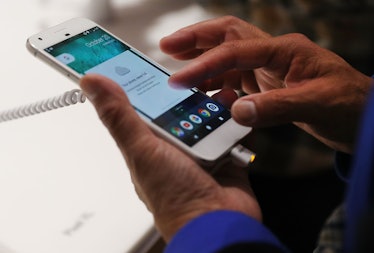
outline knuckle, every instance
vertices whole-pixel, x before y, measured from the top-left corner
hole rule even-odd
[[[263,38],[267,38],[271,37],[271,35],[263,31],[254,25],[234,16],[225,16],[223,19],[223,26],[225,27],[226,31],[226,39],[230,40],[243,39]]]
[[[231,15],[227,15],[228,16],[224,16],[222,19],[224,23],[229,25],[241,23],[243,21],[237,17]]]
[[[291,38],[304,40],[308,39],[307,36],[301,33],[291,33],[287,35],[291,37]]]
[[[291,34],[284,35],[286,39],[290,41],[290,43],[302,45],[303,43],[308,42],[308,43],[311,42],[309,38],[305,35],[300,33],[289,33]]]

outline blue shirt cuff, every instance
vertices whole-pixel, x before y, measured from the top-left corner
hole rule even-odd
[[[193,220],[182,228],[174,237],[166,248],[165,253],[189,253],[193,252],[196,253],[200,252],[209,253],[222,251],[223,249],[237,245],[245,245],[246,248],[251,249],[252,246],[257,249],[261,244],[261,247],[276,249],[277,250],[272,252],[289,252],[270,231],[255,219],[241,213],[232,211],[215,211],[203,215]]]

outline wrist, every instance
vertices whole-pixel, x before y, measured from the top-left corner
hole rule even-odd
[[[192,210],[184,210],[178,213],[170,213],[163,215],[158,215],[154,214],[155,224],[157,229],[167,243],[173,238],[178,231],[188,223],[200,216],[213,211],[219,210],[219,208],[207,208],[204,204],[205,207],[200,209],[195,207],[194,211],[189,204],[188,209]]]
[[[194,200],[186,202],[184,205],[174,205],[174,210],[169,209],[163,213],[157,212],[153,212],[156,227],[166,242],[170,241],[180,229],[193,220],[205,214],[217,211],[229,211],[241,213],[247,216],[249,216],[261,223],[262,219],[262,215],[260,207],[257,201],[248,201],[246,196],[241,197],[241,194],[247,195],[249,193],[242,193],[239,191],[233,195],[239,196],[238,201],[222,196],[215,199]]]

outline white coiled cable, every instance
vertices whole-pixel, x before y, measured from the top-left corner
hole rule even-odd
[[[44,100],[30,104],[18,107],[8,110],[0,112],[0,123],[29,116],[40,113],[60,108],[68,106],[79,103],[84,103],[86,100],[86,98],[80,89],[74,89],[74,90],[68,91],[59,96],[54,97]]]

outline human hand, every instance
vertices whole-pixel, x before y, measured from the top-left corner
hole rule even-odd
[[[353,151],[357,126],[366,97],[371,85],[371,78],[357,71],[337,55],[318,46],[300,34],[292,34],[276,37],[272,37],[254,26],[234,17],[225,17],[203,22],[184,28],[161,40],[160,46],[163,51],[180,60],[194,60],[169,78],[170,84],[175,87],[183,88],[196,86],[205,91],[220,89],[232,89],[241,90],[248,94],[235,101],[231,109],[233,117],[236,121],[244,125],[256,127],[267,126],[293,122],[307,132],[334,149],[349,153]],[[217,98],[222,101],[226,99],[224,94],[218,93]]]
[[[135,188],[140,198],[153,214],[157,228],[167,242],[185,224],[192,219],[207,212],[215,210],[232,210],[244,213],[261,221],[261,212],[248,181],[247,171],[229,164],[215,175],[215,179],[202,168],[193,160],[175,147],[155,135],[140,118],[134,110],[120,86],[105,77],[94,75],[86,75],[81,81],[81,88],[95,107],[99,116],[114,138],[128,165]]]

